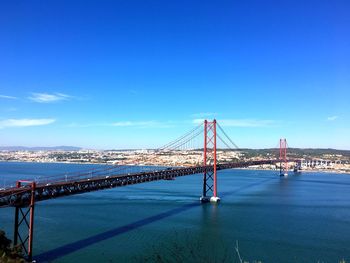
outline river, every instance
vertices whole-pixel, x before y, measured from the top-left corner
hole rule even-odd
[[[279,178],[277,171],[241,170],[226,170],[218,172],[218,191],[222,202],[217,205],[199,203],[202,184],[202,175],[195,175],[180,177],[173,181],[162,181],[152,182],[38,202],[35,209],[34,258],[39,262],[60,262],[64,263],[87,262],[154,262],[158,259],[170,258],[175,262],[238,262],[238,256],[235,247],[238,242],[240,256],[247,261],[259,260],[263,262],[338,262],[342,259],[350,262],[350,175],[342,174],[315,173],[304,172],[283,178]],[[2,162],[0,166],[0,186],[14,183],[16,179],[33,178],[40,181],[51,174],[90,169],[99,165],[27,163],[10,163]],[[0,227],[12,239],[13,231],[14,208],[2,208],[0,212]]]

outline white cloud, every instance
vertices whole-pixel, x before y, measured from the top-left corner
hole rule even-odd
[[[40,103],[50,103],[59,101],[68,100],[72,98],[73,97],[62,93],[32,93],[32,96],[27,98],[33,101]]]
[[[267,120],[247,119],[224,119],[222,120],[218,120],[219,125],[223,126],[224,127],[269,127],[275,124],[275,121],[271,120]],[[204,119],[195,119],[194,118],[193,123],[197,124],[205,122],[204,121]]]
[[[20,127],[24,127],[37,126],[47,125],[55,122],[55,119],[7,119],[5,120],[0,120],[0,128]]]
[[[5,95],[1,95],[0,93],[0,98],[7,99],[17,99],[17,97]]]
[[[329,116],[331,117],[327,117],[327,121],[334,121],[340,117],[337,116]]]

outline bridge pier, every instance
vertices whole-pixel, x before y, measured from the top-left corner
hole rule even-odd
[[[204,161],[203,186],[203,192],[200,201],[204,203],[210,202],[217,203],[221,200],[217,195],[217,159],[216,136],[217,138],[216,129],[216,121],[215,118],[212,122],[204,121],[204,153],[203,157]],[[211,162],[214,164],[211,166]]]
[[[17,181],[16,185],[17,189],[21,187],[22,183],[26,183],[30,184],[31,188],[30,193],[30,203],[28,207],[22,204],[17,204],[15,207],[14,242],[14,246],[20,246],[20,247],[27,257],[28,261],[31,262],[32,260],[33,250],[34,216],[35,201],[35,197],[36,183],[34,182],[21,181]],[[23,228],[28,229],[28,234],[22,236],[21,233],[20,228]]]
[[[280,153],[279,157],[280,161],[280,176],[288,176],[288,170],[287,153],[287,143],[286,139],[280,139]],[[282,167],[282,161],[284,165],[283,166],[285,167]]]
[[[210,202],[215,203],[216,203],[220,202],[220,198],[216,196],[212,196],[210,199]]]
[[[210,202],[210,197],[206,196],[201,196],[200,199],[201,204],[202,203],[206,203]]]
[[[212,203],[216,203],[220,202],[220,198],[218,197],[213,196],[211,197],[205,196],[201,196],[200,198],[200,202],[203,203],[207,203],[211,202]]]

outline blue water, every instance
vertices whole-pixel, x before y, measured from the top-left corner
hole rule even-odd
[[[226,170],[219,172],[219,195],[223,201],[218,205],[208,204],[202,205],[198,202],[201,191],[202,181],[201,175],[185,176],[172,181],[158,181],[50,200],[37,203],[35,213],[34,257],[40,262],[155,262],[157,257],[170,259],[174,262],[230,262],[239,262],[234,247],[238,240],[240,254],[246,261],[260,260],[264,262],[339,262],[342,258],[350,262],[350,175],[319,173],[304,173],[281,178],[273,171]],[[90,169],[91,165],[21,163],[0,163],[0,186],[3,179],[10,183],[20,178],[34,178],[40,176],[40,181],[47,175]],[[0,209],[0,228],[5,230],[8,236],[12,237],[14,212],[13,208]]]

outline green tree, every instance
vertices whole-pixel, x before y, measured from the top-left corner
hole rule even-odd
[[[17,247],[11,248],[11,240],[6,237],[4,231],[0,230],[0,262],[3,263],[24,263],[26,262],[23,257],[20,247]]]

